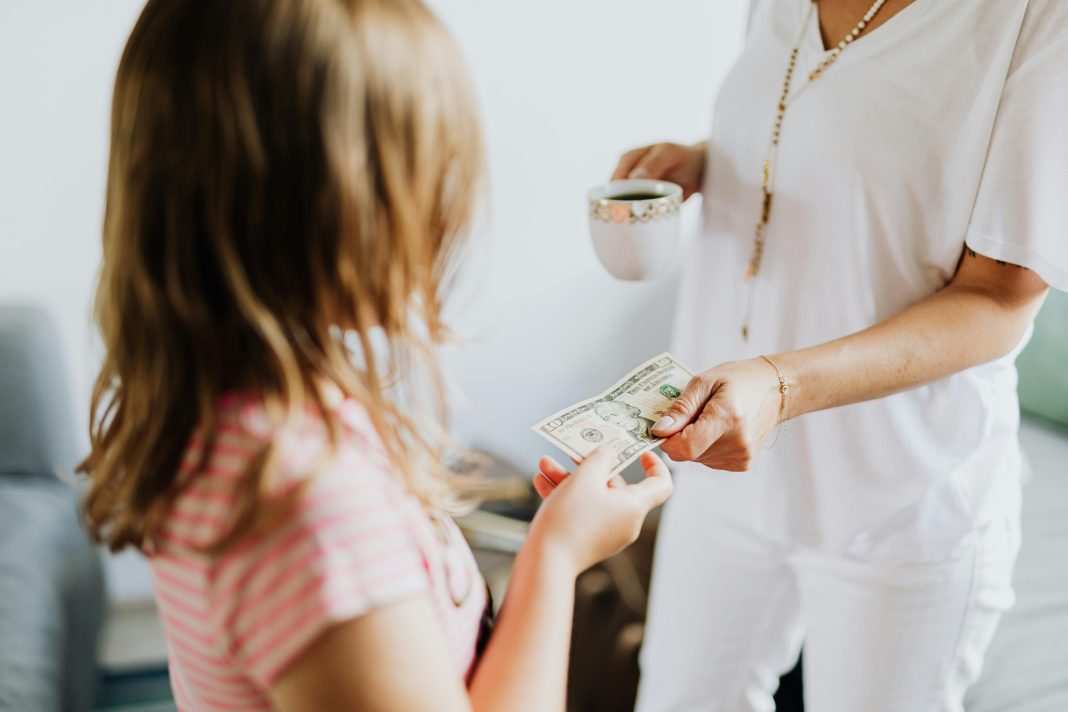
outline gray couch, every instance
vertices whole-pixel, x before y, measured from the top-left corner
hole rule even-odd
[[[0,711],[22,712],[78,711],[91,709],[96,687],[96,645],[104,610],[104,588],[99,555],[84,533],[77,515],[78,492],[70,483],[77,448],[59,339],[54,325],[44,313],[27,307],[0,307]]]

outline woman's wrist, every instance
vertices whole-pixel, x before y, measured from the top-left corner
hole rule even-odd
[[[799,362],[799,352],[793,351],[767,356],[774,365],[778,375],[782,376],[786,386],[785,401],[784,406],[787,420],[791,420],[807,412],[805,407],[804,388],[800,375]]]

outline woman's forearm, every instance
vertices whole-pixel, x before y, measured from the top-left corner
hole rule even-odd
[[[556,556],[536,537],[531,537],[517,556],[505,600],[490,643],[479,664],[470,686],[472,706],[476,712],[548,712],[565,709],[567,670],[576,574],[566,557]]]
[[[769,356],[788,384],[784,410],[780,381],[765,359],[758,357],[719,365],[694,377],[652,430],[665,439],[660,448],[672,459],[699,462],[715,470],[745,471],[784,412],[790,419],[810,412],[878,398],[921,385],[1005,355],[1017,345],[1042,304],[1049,287],[1035,272],[987,258],[966,248],[953,279],[944,289],[868,329],[816,346]]]
[[[1001,291],[975,284],[951,284],[943,290],[888,319],[865,330],[818,346],[772,356],[791,383],[789,410],[792,417],[805,413],[881,397],[921,385],[1005,355],[1019,342],[1041,305],[1045,294],[1044,284],[1008,297]]]

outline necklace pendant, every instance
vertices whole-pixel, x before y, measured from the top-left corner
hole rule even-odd
[[[760,270],[765,246],[765,235],[770,219],[772,207],[773,189],[772,160],[777,160],[783,122],[787,108],[809,84],[804,84],[791,96],[793,77],[803,40],[809,24],[817,9],[818,0],[811,0],[789,59],[784,76],[782,92],[777,104],[767,159],[762,162],[760,182],[762,189],[762,202],[760,206],[759,219],[755,226],[752,255],[745,273],[750,302],[741,331],[742,338],[748,342],[752,294],[755,287],[755,279]],[[861,20],[837,46],[826,52],[823,58],[808,74],[808,83],[815,81],[830,67],[834,64],[840,55],[864,30],[883,6],[887,0],[873,0],[873,4]]]

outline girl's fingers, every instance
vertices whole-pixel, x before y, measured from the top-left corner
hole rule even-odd
[[[553,458],[548,456],[543,456],[539,462],[539,472],[549,479],[553,485],[558,484],[571,474],[570,472]]]
[[[535,486],[538,487],[538,481],[551,488],[555,487],[571,476],[571,472],[553,458],[549,456],[543,456],[539,462],[539,471],[535,479]],[[611,474],[610,468],[606,471],[608,476],[607,484],[609,488],[626,487],[628,483],[618,474]],[[592,453],[584,462],[590,463],[594,467],[600,470],[599,459],[604,453],[600,454],[591,461]]]
[[[587,478],[592,478],[606,483],[613,477],[612,466],[615,457],[608,448],[601,446],[590,453],[576,470],[574,474]]]
[[[533,486],[540,497],[544,500],[552,493],[554,487],[542,473],[540,473],[532,478]]]
[[[661,459],[651,452],[645,452],[641,458],[641,463],[646,475],[644,480],[628,488],[641,496],[646,506],[651,509],[664,503],[671,495],[673,491],[673,483],[668,469]]]
[[[670,477],[670,473],[665,463],[653,451],[647,451],[641,455],[640,462],[647,477]]]

